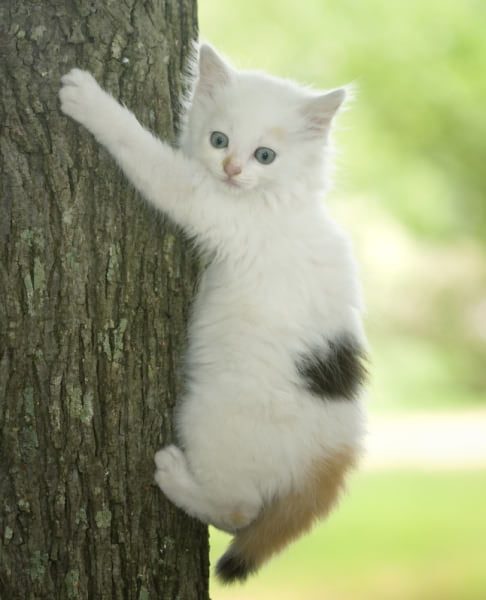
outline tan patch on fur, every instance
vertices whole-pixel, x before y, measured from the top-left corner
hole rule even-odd
[[[317,519],[325,517],[336,503],[344,486],[346,473],[357,463],[357,452],[351,449],[347,449],[326,458],[316,461],[310,470],[307,481],[302,488],[276,500],[264,510],[254,522],[236,534],[232,546],[236,552],[255,568],[302,534],[309,530]]]
[[[272,135],[278,140],[281,141],[285,139],[287,135],[287,131],[283,128],[277,126],[270,129],[269,132]]]
[[[233,511],[230,515],[230,520],[234,528],[236,529],[243,526],[245,523],[245,521],[248,522],[240,511]]]
[[[222,162],[222,164],[223,168],[227,167],[228,164],[232,161],[233,157],[233,155],[227,155]]]

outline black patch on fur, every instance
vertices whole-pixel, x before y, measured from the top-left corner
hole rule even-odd
[[[238,582],[244,582],[247,578],[255,569],[250,565],[241,557],[235,554],[230,550],[224,554],[218,562],[216,566],[216,573],[220,581],[227,584]]]
[[[355,398],[366,379],[367,371],[364,362],[364,353],[356,341],[349,337],[344,337],[328,342],[328,347],[304,356],[300,360],[297,366],[299,373],[304,380],[307,388],[310,392],[317,396],[332,400],[340,399],[351,400]]]

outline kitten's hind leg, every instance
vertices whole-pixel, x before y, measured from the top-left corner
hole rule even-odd
[[[227,498],[220,498],[216,499],[202,486],[196,480],[190,470],[184,452],[174,445],[170,445],[158,451],[155,456],[156,469],[155,480],[159,487],[172,502],[189,514],[206,523],[210,523],[223,530],[233,532],[254,520],[260,511],[260,503],[234,500]]]

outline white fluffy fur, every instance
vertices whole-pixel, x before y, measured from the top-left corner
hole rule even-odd
[[[187,386],[177,412],[178,445],[162,449],[156,456],[156,481],[167,496],[190,514],[230,532],[251,522],[272,499],[299,488],[313,461],[344,448],[360,447],[364,423],[360,401],[324,402],[302,387],[296,365],[297,358],[344,332],[365,343],[358,315],[361,305],[355,265],[347,237],[327,215],[322,203],[329,130],[332,119],[345,97],[342,89],[321,95],[260,73],[235,71],[208,46],[201,47],[200,70],[179,149],[173,149],[145,130],[131,113],[101,89],[89,73],[74,69],[62,79],[62,111],[86,126],[111,153],[133,183],[146,198],[185,229],[212,256],[193,308],[187,357]],[[252,154],[260,146],[272,148],[278,155],[273,164],[261,165]],[[224,132],[229,138],[229,148],[216,149],[208,142],[212,131]],[[226,158],[242,172],[229,179],[222,165]]]

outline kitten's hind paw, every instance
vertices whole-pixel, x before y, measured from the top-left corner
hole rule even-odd
[[[186,472],[186,463],[184,455],[182,451],[174,445],[170,445],[158,451],[155,455],[156,470],[155,475],[155,480],[161,489],[164,491],[167,486],[175,479],[182,474]]]

